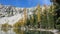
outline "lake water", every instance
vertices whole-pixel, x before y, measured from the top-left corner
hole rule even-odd
[[[25,31],[17,29],[6,30],[4,29],[5,30],[0,30],[0,34],[54,34],[52,32],[42,31],[35,31],[25,30]]]

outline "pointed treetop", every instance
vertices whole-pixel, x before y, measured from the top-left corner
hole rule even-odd
[[[36,10],[39,10],[40,8],[40,4],[38,3]]]
[[[45,5],[44,3],[44,7],[47,7],[46,3]]]
[[[24,8],[23,11],[26,11],[26,8]]]
[[[38,2],[37,8],[41,7],[40,6],[40,4]]]
[[[47,8],[47,6],[48,5],[44,4],[44,7]]]
[[[56,0],[49,0],[52,2],[56,2]]]

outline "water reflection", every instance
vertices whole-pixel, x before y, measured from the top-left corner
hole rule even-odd
[[[7,29],[3,28],[5,29],[1,29],[1,31],[6,32],[8,32],[9,29]]]
[[[19,29],[13,29],[13,31],[17,34],[24,34],[24,31]]]
[[[52,32],[42,31],[27,31],[29,32],[25,32],[25,34],[54,34]]]
[[[0,29],[0,34],[53,34],[52,32],[42,31],[37,31],[33,30],[35,31],[31,30],[33,31],[28,30],[24,31],[19,29],[12,29],[10,30],[6,29],[2,29],[3,32],[2,33]],[[5,32],[6,33],[4,33],[4,32]]]

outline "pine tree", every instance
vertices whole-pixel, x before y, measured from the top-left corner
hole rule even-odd
[[[55,26],[54,22],[55,24],[54,19],[54,12],[55,6],[53,5],[51,5],[48,10],[48,14],[49,20],[48,18],[49,22],[48,21],[49,28],[54,28]]]
[[[38,20],[39,23],[41,20],[40,21],[41,17],[40,15],[41,9],[39,3],[36,9]]]
[[[53,1],[52,1],[55,6],[56,6],[55,11],[55,19],[54,17],[55,21],[55,26],[57,27],[54,27],[60,30],[60,24],[59,20],[60,22],[59,16],[60,18],[60,0],[55,0]]]

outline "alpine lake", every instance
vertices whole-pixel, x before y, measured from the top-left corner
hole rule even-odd
[[[54,33],[47,31],[42,31],[30,30],[26,30],[14,29],[0,29],[0,34],[54,34]]]

